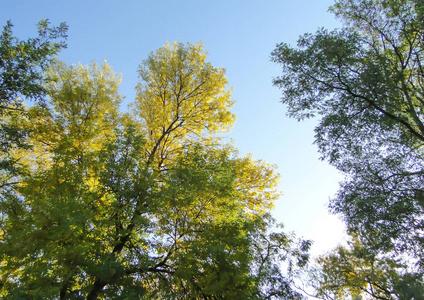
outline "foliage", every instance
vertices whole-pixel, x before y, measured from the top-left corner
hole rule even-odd
[[[137,94],[133,109],[134,114],[138,117],[140,124],[139,130],[144,134],[147,140],[148,149],[153,149],[147,155],[160,169],[166,159],[171,159],[181,148],[189,140],[206,143],[209,135],[229,129],[236,118],[229,110],[233,105],[230,92],[226,87],[225,69],[213,67],[206,59],[207,53],[203,51],[201,43],[195,45],[189,44],[185,47],[182,43],[168,44],[150,54],[149,58],[143,61],[139,68],[139,76],[142,80],[137,86]]]
[[[423,2],[416,0],[338,0],[330,10],[345,23],[344,28],[332,31],[321,29],[314,34],[306,34],[299,39],[297,49],[285,44],[279,44],[272,54],[272,60],[282,66],[284,74],[273,81],[283,91],[282,102],[287,105],[289,116],[299,119],[322,116],[316,130],[316,142],[323,157],[345,174],[346,178],[330,207],[333,212],[342,214],[351,232],[355,232],[363,244],[384,252],[407,253],[424,265],[424,241],[422,235],[424,224],[423,212],[424,172],[423,146],[424,142],[424,75],[423,71],[424,47]]]
[[[46,92],[42,84],[48,79],[43,76],[43,71],[49,64],[52,58],[62,49],[66,47],[66,43],[62,40],[66,37],[67,27],[64,22],[57,27],[50,27],[49,21],[43,19],[38,24],[38,36],[24,41],[20,41],[13,36],[12,28],[13,26],[9,20],[4,27],[0,39],[0,76],[1,80],[0,93],[0,102],[2,110],[15,108],[19,108],[22,103],[23,97],[41,101]]]
[[[20,41],[13,36],[12,25],[9,20],[5,26],[0,36],[0,149],[0,190],[3,194],[14,181],[14,177],[23,171],[18,161],[12,158],[8,153],[18,148],[28,149],[29,145],[27,143],[28,132],[10,124],[9,120],[14,120],[26,117],[26,109],[22,102],[25,100],[34,100],[39,102],[43,102],[46,92],[44,84],[52,79],[43,74],[53,58],[58,52],[66,46],[64,40],[66,37],[67,27],[64,22],[57,27],[50,27],[49,20],[41,20],[38,24],[38,36],[24,41]]]
[[[366,249],[355,236],[351,236],[348,247],[340,246],[335,249],[330,253],[317,259],[319,267],[315,270],[313,283],[316,289],[316,297],[323,299],[366,299],[370,298],[375,299],[418,299],[424,294],[424,283],[422,274],[409,272],[405,266],[398,260],[388,257],[378,255]]]
[[[28,168],[7,198],[0,203],[2,217],[0,243],[0,295],[6,299],[32,298],[37,299],[289,299],[301,299],[290,287],[290,272],[283,272],[281,263],[293,268],[306,262],[310,242],[297,242],[293,236],[279,232],[270,232],[274,224],[269,212],[279,195],[276,189],[278,178],[273,166],[251,157],[238,157],[237,151],[230,145],[221,144],[218,134],[230,126],[235,117],[229,110],[232,104],[223,70],[211,66],[201,45],[167,44],[150,55],[140,66],[140,81],[131,114],[121,114],[118,108],[121,98],[118,92],[120,77],[107,65],[69,66],[56,62],[47,74],[58,79],[48,85],[49,101],[44,105],[35,105],[28,109],[31,119],[19,120],[16,125],[31,130],[32,148],[14,152],[14,156],[20,159]]]

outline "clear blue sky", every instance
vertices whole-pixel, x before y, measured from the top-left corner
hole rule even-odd
[[[69,25],[68,48],[60,53],[59,58],[68,63],[88,64],[92,59],[100,62],[105,58],[116,72],[124,74],[120,91],[126,98],[123,108],[134,99],[138,65],[147,55],[167,42],[197,42],[201,40],[209,53],[209,59],[214,66],[226,68],[229,84],[234,88],[233,97],[237,102],[234,111],[237,116],[237,121],[230,135],[242,155],[250,151],[256,157],[278,165],[278,170],[281,175],[281,189],[284,195],[276,204],[275,217],[285,224],[287,230],[295,231],[298,236],[315,240],[314,254],[329,250],[339,242],[344,231],[342,223],[327,213],[327,203],[337,190],[339,181],[342,177],[331,167],[319,160],[319,155],[313,141],[315,120],[299,123],[285,116],[285,108],[280,102],[280,91],[272,85],[272,78],[279,75],[280,69],[268,59],[277,42],[286,42],[294,46],[299,35],[315,32],[319,27],[333,28],[341,26],[327,10],[334,0],[248,0],[186,1],[168,0],[164,1],[130,0],[67,0],[0,0],[0,20],[2,27],[9,18],[15,26],[14,31],[17,36],[23,39],[36,34],[35,24],[42,18],[48,18],[54,25],[64,21]]]

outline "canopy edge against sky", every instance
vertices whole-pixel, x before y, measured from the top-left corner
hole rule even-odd
[[[35,24],[43,18],[48,18],[54,26],[66,21],[69,26],[68,48],[59,54],[59,59],[69,64],[78,63],[88,64],[92,59],[100,62],[105,58],[116,72],[124,74],[120,91],[125,97],[122,110],[134,99],[138,64],[152,52],[167,42],[202,42],[209,53],[209,59],[215,67],[226,68],[229,83],[233,88],[233,97],[237,102],[234,110],[238,120],[229,136],[243,155],[249,152],[255,157],[277,165],[281,178],[280,190],[285,194],[276,204],[274,216],[285,225],[286,230],[294,231],[298,236],[314,240],[313,253],[317,254],[330,250],[342,240],[344,235],[344,225],[334,216],[330,216],[327,211],[328,200],[336,193],[341,176],[336,170],[320,160],[314,141],[314,126],[317,120],[298,122],[285,116],[285,108],[279,101],[281,92],[272,85],[272,79],[281,73],[279,66],[269,62],[270,54],[277,43],[284,42],[295,45],[297,38],[306,32],[313,33],[320,27],[331,29],[341,26],[327,10],[333,0],[228,1],[156,1],[138,0],[116,1],[76,0],[72,1],[54,0],[23,1],[19,0],[10,1],[5,0],[1,2],[0,20],[3,27],[10,18],[14,26],[14,34],[22,39],[36,35]]]

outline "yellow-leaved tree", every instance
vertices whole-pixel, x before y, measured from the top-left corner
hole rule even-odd
[[[118,93],[119,78],[108,65],[70,66],[58,62],[48,71],[57,81],[48,87],[49,99],[47,105],[30,107],[31,122],[25,119],[9,121],[31,130],[32,148],[14,153],[26,167],[26,171],[1,203],[0,294],[6,299],[257,299],[273,296],[290,299],[301,297],[290,287],[290,274],[283,271],[283,264],[304,264],[307,260],[308,240],[297,244],[293,236],[280,232],[271,232],[273,221],[270,211],[279,193],[276,189],[278,178],[273,166],[249,156],[240,158],[233,146],[221,142],[220,135],[229,129],[235,118],[230,109],[233,104],[223,69],[213,67],[207,60],[202,44],[187,44],[175,43],[166,45],[151,54],[139,67],[140,79],[131,112],[125,115],[118,110],[121,97]]]

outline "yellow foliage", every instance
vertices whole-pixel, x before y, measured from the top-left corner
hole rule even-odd
[[[167,43],[161,48],[154,52],[140,65],[139,74],[141,81],[137,86],[137,93],[136,100],[133,106],[133,113],[140,121],[140,129],[145,134],[147,141],[147,154],[151,160],[155,159],[159,167],[170,157],[174,157],[184,144],[190,140],[203,140],[209,135],[228,130],[235,119],[235,115],[228,110],[235,104],[231,99],[231,92],[226,86],[225,70],[221,68],[216,68],[206,61],[206,53],[203,49],[202,43],[196,44]]]
[[[279,182],[279,174],[274,172],[275,166],[267,163],[261,160],[255,160],[249,153],[249,155],[236,161],[236,168],[237,172],[236,181],[237,188],[243,195],[244,203],[246,212],[251,215],[261,215],[273,208],[274,202],[282,194],[276,190],[276,188]]]
[[[27,117],[8,121],[30,132],[30,148],[16,150],[14,155],[28,167],[13,191],[18,197],[9,197],[2,207],[9,217],[0,231],[0,264],[7,260],[11,263],[1,269],[0,275],[13,291],[16,281],[33,293],[32,287],[47,287],[54,297],[67,293],[71,298],[74,292],[113,299],[122,292],[121,298],[132,299],[131,287],[166,300],[171,295],[189,291],[190,297],[197,298],[199,287],[208,295],[226,295],[219,298],[233,298],[240,292],[246,300],[253,291],[253,280],[249,264],[254,263],[252,253],[253,241],[261,238],[269,221],[267,214],[280,194],[276,189],[279,177],[273,166],[249,156],[240,159],[232,145],[221,145],[220,135],[230,129],[236,117],[229,111],[233,104],[224,69],[214,67],[208,62],[202,44],[165,44],[141,64],[139,71],[141,81],[137,87],[137,95],[130,114],[119,113],[120,96],[117,89],[121,79],[106,62],[100,66],[94,62],[90,66],[72,65],[56,62],[48,72],[48,76],[57,79],[47,86],[49,99],[45,105],[35,105],[27,110]],[[164,274],[169,277],[165,283],[160,279]],[[186,286],[180,291],[181,284]]]

